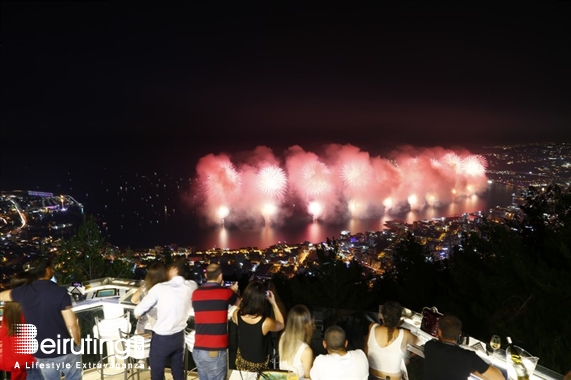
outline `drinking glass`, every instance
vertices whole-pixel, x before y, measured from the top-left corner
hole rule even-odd
[[[296,372],[292,370],[288,370],[287,376],[287,380],[297,380],[299,379],[297,374]]]
[[[493,350],[494,356],[495,356],[497,350],[500,349],[501,345],[501,340],[500,336],[496,335],[493,335],[490,340],[490,346]]]

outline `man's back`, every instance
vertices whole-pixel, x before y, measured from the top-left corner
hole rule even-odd
[[[367,357],[361,349],[355,350],[347,351],[345,355],[334,354],[320,355],[316,357],[310,372],[310,376],[312,380],[367,380],[369,375],[369,369]]]
[[[21,304],[26,318],[26,323],[35,325],[37,329],[37,335],[35,338],[39,343],[51,338],[54,342],[59,340],[61,345],[59,353],[55,348],[50,354],[42,351],[38,350],[35,356],[42,358],[57,357],[71,352],[71,344],[67,344],[63,353],[63,339],[71,339],[61,311],[71,308],[71,299],[66,290],[62,287],[49,280],[38,280],[29,285],[24,285],[12,290],[12,299]]]
[[[181,276],[177,276],[166,282],[156,284],[136,307],[134,312],[138,315],[149,310],[152,306],[157,306],[157,321],[153,327],[153,331],[162,335],[171,335],[185,329],[192,306],[191,300],[192,294],[195,288],[192,284],[186,281]]]
[[[489,365],[484,362],[475,352],[463,349],[453,344],[445,343],[435,340],[431,340],[425,344],[424,351],[425,358],[424,361],[424,380],[450,380],[467,379],[473,371],[484,373],[488,369]]]
[[[235,303],[237,298],[236,294],[231,289],[223,287],[216,283],[212,282],[206,282],[193,293],[192,301],[195,314],[195,327],[196,331],[195,342],[195,348],[205,350],[225,350],[228,345],[227,329],[228,315],[228,306]]]

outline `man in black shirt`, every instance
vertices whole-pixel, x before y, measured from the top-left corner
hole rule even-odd
[[[463,349],[457,345],[457,342],[462,330],[462,323],[455,315],[447,314],[440,318],[438,325],[438,336],[439,340],[432,340],[426,343],[424,347],[424,380],[456,380],[467,379],[471,373],[484,380],[506,380],[500,370],[488,364],[473,351]]]
[[[0,293],[0,301],[15,301],[21,304],[27,324],[34,325],[38,335],[29,338],[38,342],[38,348],[34,355],[37,360],[37,368],[40,368],[45,380],[60,380],[63,372],[66,380],[77,380],[82,378],[81,355],[82,350],[79,324],[76,316],[72,309],[71,298],[66,289],[49,280],[54,276],[54,270],[49,259],[44,257],[40,257],[27,264],[27,271],[37,279],[33,283],[25,285]]]

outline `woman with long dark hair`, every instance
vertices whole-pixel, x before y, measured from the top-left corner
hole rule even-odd
[[[138,304],[140,301],[148,292],[153,286],[159,283],[167,281],[167,275],[166,266],[161,262],[155,262],[149,266],[148,270],[143,283],[133,295],[131,299],[133,303]],[[157,318],[157,311],[156,307],[152,307],[148,312],[144,314],[138,319],[136,329],[136,334],[145,334],[145,326],[148,325],[148,330],[151,330]]]
[[[383,324],[372,323],[369,328],[369,333],[365,350],[367,354],[369,362],[369,372],[372,378],[399,380],[408,376],[405,363],[405,359],[407,351],[407,345],[416,343],[417,339],[410,331],[399,327],[401,323],[403,308],[397,301],[387,301],[380,309],[380,318]]]
[[[242,300],[238,309],[234,311],[232,318],[233,322],[238,325],[238,347],[235,364],[238,370],[257,372],[268,368],[270,356],[269,353],[270,333],[281,331],[284,327],[284,318],[276,302],[275,296],[272,291],[266,289],[265,285],[257,281],[254,281],[249,283],[244,292]],[[269,302],[273,311],[274,317],[266,316],[266,311]]]

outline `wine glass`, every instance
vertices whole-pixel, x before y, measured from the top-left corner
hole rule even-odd
[[[493,350],[494,356],[495,356],[497,350],[500,349],[501,345],[501,340],[500,336],[496,335],[493,335],[490,340],[490,346]]]

